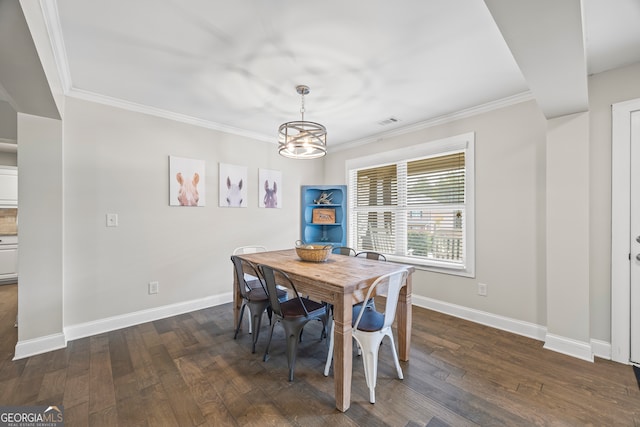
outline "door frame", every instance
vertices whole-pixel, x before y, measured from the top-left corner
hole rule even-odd
[[[631,339],[631,321],[630,298],[631,287],[630,262],[630,241],[631,215],[630,211],[631,185],[631,113],[640,110],[640,98],[633,100],[612,104],[612,168],[611,253],[611,360],[630,365]]]

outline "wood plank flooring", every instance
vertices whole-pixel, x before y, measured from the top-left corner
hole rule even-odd
[[[0,286],[0,405],[64,405],[66,426],[288,426],[529,426],[640,426],[640,390],[631,367],[600,359],[590,363],[542,349],[543,343],[416,307],[413,311],[411,361],[402,363],[405,380],[397,380],[386,341],[381,348],[376,404],[369,404],[361,360],[355,355],[351,407],[345,414],[335,410],[333,379],[322,374],[326,353],[326,341],[319,342],[320,324],[313,322],[306,327],[297,360],[294,383],[288,383],[283,329],[277,325],[269,362],[261,361],[269,328],[265,315],[256,354],[251,354],[251,336],[244,330],[235,341],[231,303],[70,342],[66,349],[11,362],[17,335],[14,325],[17,290],[15,285]]]

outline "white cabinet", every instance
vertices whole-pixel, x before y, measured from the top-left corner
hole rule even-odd
[[[17,247],[12,248],[8,248],[0,247],[0,282],[9,279],[15,279],[18,277],[17,266]]]
[[[18,236],[0,236],[0,283],[17,279],[18,275],[17,267],[18,261],[17,257],[18,255]]]
[[[18,196],[18,181],[17,168],[13,167],[8,167],[0,167],[0,206],[17,206]]]

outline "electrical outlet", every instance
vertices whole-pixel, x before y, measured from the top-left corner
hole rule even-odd
[[[482,283],[478,283],[478,292],[477,290],[478,295],[483,296],[487,296],[487,288],[488,288],[487,284]]]
[[[148,283],[148,292],[150,295],[153,294],[157,294],[159,291],[159,282],[157,281],[153,281]]]

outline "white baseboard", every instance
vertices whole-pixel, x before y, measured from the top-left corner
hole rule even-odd
[[[47,336],[18,342],[15,349],[14,361],[20,359],[66,347],[66,342],[115,330],[186,313],[231,302],[233,298],[233,294],[230,292],[208,297],[140,311],[64,327],[64,333]]]
[[[599,340],[591,339],[591,349],[594,355],[595,356],[604,359],[611,360],[612,356],[612,350],[611,343]]]
[[[576,340],[552,334],[546,333],[544,348],[584,360],[592,362],[594,361],[593,354],[590,343]]]
[[[66,342],[64,334],[60,333],[37,338],[20,341],[16,344],[13,360],[17,360],[66,347]]]
[[[413,295],[412,300],[414,305],[429,309],[460,318],[534,339],[544,342],[544,348],[584,360],[594,362],[594,355],[606,359],[611,359],[611,344],[603,341],[593,339],[588,343],[547,333],[547,327],[481,311],[425,297]]]
[[[84,323],[65,327],[64,332],[67,341],[78,339],[132,326],[169,317],[223,304],[232,301],[232,292],[179,303],[154,308]]]
[[[63,334],[57,334],[29,340],[20,341],[16,346],[14,360],[20,359],[66,347],[67,341],[78,339],[198,310],[227,303],[233,301],[233,296],[230,292],[200,299],[173,304],[65,327]],[[593,362],[593,355],[607,359],[611,359],[611,344],[603,341],[593,340],[589,343],[582,342],[547,333],[546,327],[453,304],[413,294],[412,301],[414,305],[502,330],[545,342],[544,348],[574,357]]]
[[[541,341],[544,341],[546,334],[546,327],[486,312],[425,297],[418,296],[412,295],[412,304],[429,309],[491,327],[524,336]]]

